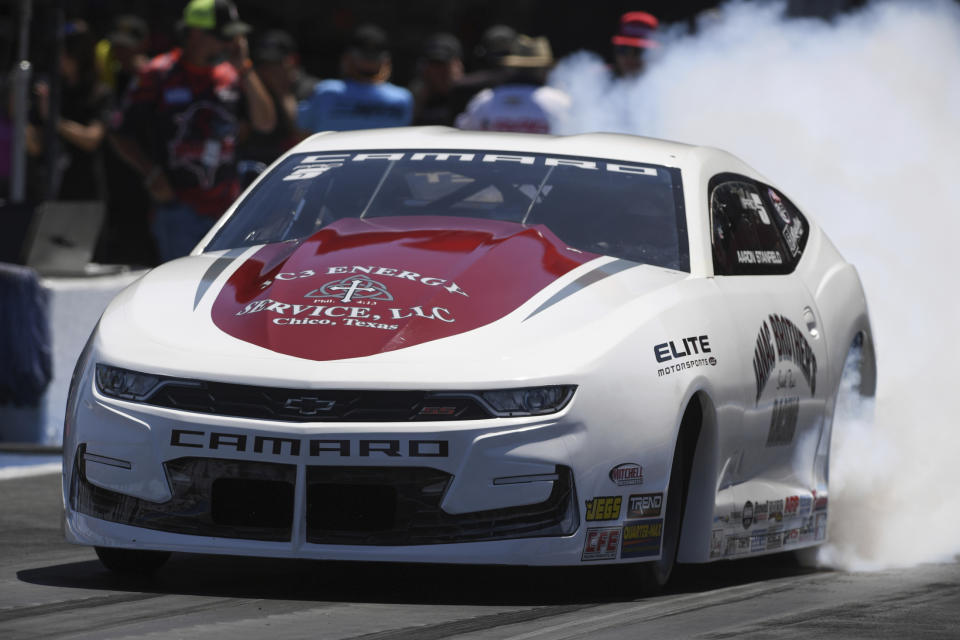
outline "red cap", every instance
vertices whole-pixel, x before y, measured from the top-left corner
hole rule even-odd
[[[653,48],[659,46],[652,37],[659,23],[656,17],[651,14],[640,11],[627,12],[621,16],[619,33],[613,36],[611,40],[614,45],[642,48]]]

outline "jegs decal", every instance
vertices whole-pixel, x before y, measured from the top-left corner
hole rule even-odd
[[[622,496],[606,496],[602,497],[596,497],[585,502],[585,521],[596,521],[617,520],[620,515],[622,500]]]

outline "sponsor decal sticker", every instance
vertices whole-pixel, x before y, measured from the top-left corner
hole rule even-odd
[[[783,542],[784,545],[790,545],[795,544],[799,542],[799,536],[800,528],[794,528],[785,532]]]
[[[772,189],[768,189],[768,196],[782,222],[782,234],[792,256],[798,255],[800,242],[803,235],[803,226],[798,218],[793,217],[777,192]]]
[[[717,361],[716,357],[704,355],[712,352],[708,335],[700,335],[661,343],[654,346],[653,351],[657,363],[663,363],[675,360],[679,362],[662,367],[658,369],[658,378],[680,371],[705,366],[716,366]],[[702,356],[692,359],[687,359],[693,356]]]
[[[821,541],[826,539],[827,523],[827,513],[817,513],[815,517],[815,541]]]
[[[604,560],[616,559],[620,541],[621,530],[618,526],[611,528],[591,528],[587,529],[581,561]]]
[[[774,401],[767,441],[766,447],[784,446],[792,444],[798,421],[800,400],[797,396],[787,398],[775,398]]]
[[[628,521],[623,524],[623,537],[621,553],[621,558],[633,558],[654,556],[659,555],[663,524],[663,519]]]
[[[814,519],[812,515],[804,519],[799,531],[799,542],[804,543],[812,541],[815,533],[814,528]]]
[[[640,518],[655,517],[660,516],[663,496],[662,493],[651,493],[649,494],[629,495],[627,518]]]
[[[789,496],[784,502],[783,514],[785,518],[796,516],[798,513],[800,502],[799,496]]]
[[[753,523],[754,513],[753,503],[751,501],[747,501],[744,505],[742,512],[742,524],[744,529],[749,529]]]
[[[722,557],[724,548],[723,541],[723,530],[719,529],[712,530],[711,538],[710,555],[711,558],[717,558]]]
[[[799,504],[798,515],[804,516],[809,514],[812,509],[812,498],[809,496],[801,496],[799,499]]]
[[[768,518],[768,503],[764,502],[757,502],[754,508],[754,522],[757,523],[766,522]]]
[[[766,550],[773,550],[781,548],[783,536],[782,525],[778,525],[769,528],[767,534]]]
[[[823,511],[827,509],[828,505],[828,496],[822,496],[815,499],[813,507],[814,511]]]
[[[766,547],[766,529],[760,529],[753,531],[750,535],[750,552],[764,551]]]
[[[623,463],[611,469],[609,475],[610,480],[619,486],[643,485],[643,479],[642,466],[634,463]]]
[[[784,500],[776,500],[767,502],[769,520],[771,521],[781,522],[783,518]]]
[[[586,500],[585,521],[599,521],[614,520],[619,519],[622,501],[622,496],[604,496],[602,497],[595,497],[591,500]]]
[[[772,313],[762,324],[756,339],[753,361],[756,389],[756,402],[758,403],[768,382],[778,364],[786,362],[796,366],[809,387],[811,395],[815,395],[816,389],[817,362],[814,352],[803,333],[786,317]]]

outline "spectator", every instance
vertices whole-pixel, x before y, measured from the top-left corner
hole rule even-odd
[[[150,198],[136,170],[124,161],[112,144],[106,144],[103,149],[104,171],[106,186],[105,218],[93,256],[93,262],[105,264],[129,264],[152,266],[158,262],[157,251],[150,232],[149,215],[152,207]],[[111,88],[114,101],[119,99],[133,80],[150,62],[144,53],[149,33],[147,22],[136,15],[121,15],[115,20],[113,31],[104,39],[97,43],[96,54],[98,73],[102,84]]]
[[[62,200],[99,200],[104,196],[101,147],[106,131],[106,115],[109,103],[109,93],[97,81],[93,37],[84,21],[75,21],[64,24],[63,48],[59,60],[59,73],[62,80],[59,113],[51,113],[49,84],[42,81],[35,84],[34,91],[36,100],[26,131],[27,152],[36,159],[44,155],[43,123],[53,117],[55,130],[60,139],[58,155],[51,166],[44,167],[54,175],[44,176],[53,186],[54,198]]]
[[[153,59],[129,90],[119,119],[115,141],[117,150],[138,172],[156,204],[152,228],[161,260],[165,261],[188,254],[238,194],[239,184],[236,173],[236,146],[239,117],[246,111],[253,129],[269,133],[277,123],[273,102],[249,59],[246,35],[251,28],[239,20],[236,8],[230,0],[191,0],[185,7],[181,24],[183,45]]]
[[[505,83],[497,87],[483,90],[470,101],[465,112],[457,117],[457,126],[462,129],[541,133],[549,133],[553,127],[565,118],[570,106],[570,99],[564,92],[544,85],[547,72],[553,63],[552,51],[548,40],[544,37],[532,38],[525,35],[518,35],[514,43],[511,54],[502,58],[501,65],[510,72]]]
[[[452,101],[453,89],[463,76],[462,48],[458,39],[450,33],[437,33],[428,38],[417,66],[417,75],[409,87],[414,97],[414,108],[413,125],[452,125],[457,114]]]
[[[254,57],[256,63],[259,58],[259,64],[278,63],[289,77],[287,81],[297,101],[303,100],[309,97],[320,80],[305,73],[301,66],[297,43],[289,33],[281,30],[271,30],[266,33],[259,40]]]
[[[354,32],[349,45],[341,59],[342,80],[325,80],[319,83],[310,97],[299,104],[299,127],[308,132],[328,130],[350,130],[410,125],[412,118],[413,97],[408,90],[389,83],[392,67],[386,34],[382,29],[374,25],[363,25]]]
[[[658,27],[658,19],[649,13],[638,11],[634,11],[623,14],[620,21],[619,32],[611,38],[614,49],[614,72],[617,77],[633,77],[642,73],[645,65],[644,55],[647,49],[655,48],[659,45],[653,38],[655,32]]]
[[[452,113],[458,114],[464,111],[469,101],[482,90],[503,84],[509,72],[501,63],[504,57],[509,55],[517,36],[517,32],[513,28],[506,25],[498,24],[487,28],[481,38],[481,42],[474,48],[474,58],[476,69],[464,75],[454,86],[451,97]]]
[[[259,41],[253,52],[254,68],[266,87],[273,102],[277,117],[275,126],[270,132],[245,131],[239,152],[239,171],[241,175],[250,174],[252,178],[303,137],[297,127],[297,110],[296,81],[305,77],[300,73],[296,53],[296,44],[292,37],[284,31],[275,30],[266,33]]]
[[[149,28],[145,20],[135,15],[121,15],[116,18],[113,31],[96,45],[96,59],[98,74],[101,83],[116,94],[123,94],[132,79],[146,66],[148,59],[144,52],[149,34]]]

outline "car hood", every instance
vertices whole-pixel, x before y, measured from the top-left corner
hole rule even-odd
[[[571,249],[545,227],[479,219],[423,216],[416,217],[339,220],[302,241],[268,244],[246,257],[227,279],[212,304],[211,317],[216,327],[232,337],[279,353],[317,361],[355,358],[401,349],[471,331],[506,316],[562,276],[598,256]]]

